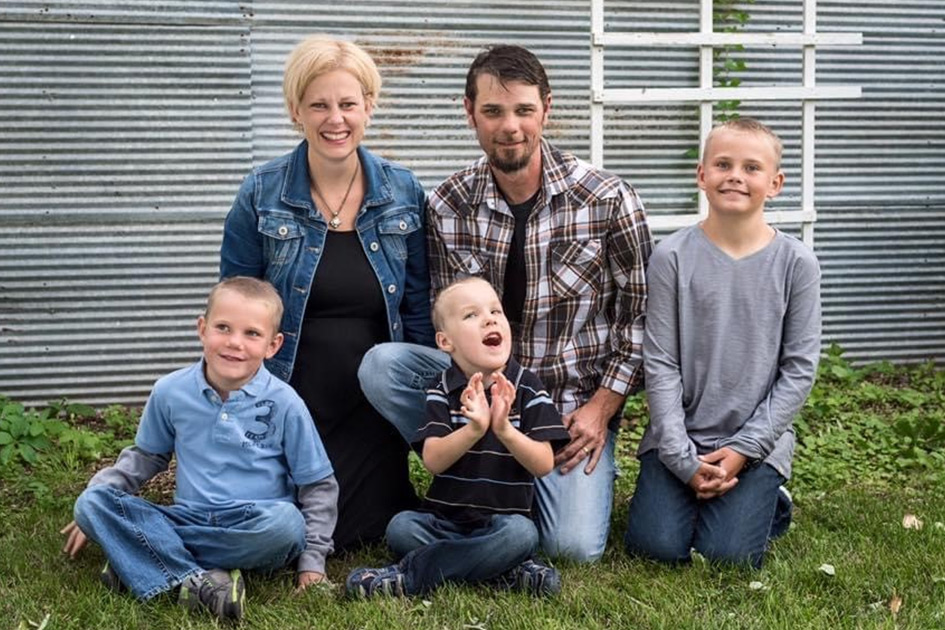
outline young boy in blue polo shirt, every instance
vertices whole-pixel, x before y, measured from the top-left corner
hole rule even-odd
[[[326,555],[331,551],[338,489],[331,466],[307,408],[289,385],[271,375],[262,364],[281,347],[282,300],[270,284],[253,278],[235,277],[220,282],[210,293],[205,314],[198,319],[198,333],[203,346],[203,359],[158,380],[143,412],[134,445],[123,450],[115,464],[97,473],[75,503],[75,519],[61,531],[68,536],[64,551],[74,558],[90,538],[103,548],[107,561],[100,579],[113,590],[127,590],[143,601],[180,585],[179,603],[189,608],[205,607],[220,618],[238,619],[242,616],[245,591],[240,569],[274,570],[298,558],[298,588],[324,580]],[[154,505],[134,495],[141,485],[167,468],[172,455],[177,459],[175,500],[172,506]]]
[[[655,249],[647,269],[648,295],[644,344],[644,361],[650,421],[639,447],[640,472],[629,510],[625,544],[630,553],[669,563],[689,563],[692,548],[713,562],[760,567],[770,540],[784,532],[790,522],[791,500],[781,486],[790,475],[794,444],[793,417],[799,412],[814,382],[820,353],[820,271],[812,249],[765,223],[764,204],[780,192],[785,178],[780,168],[781,141],[765,124],[743,117],[719,125],[707,136],[697,180],[707,197],[710,211],[703,222],[668,235]]]
[[[349,596],[369,597],[379,593],[402,596],[427,593],[446,581],[473,583],[491,581],[498,586],[542,595],[558,593],[561,580],[556,570],[530,560],[538,547],[538,531],[531,517],[535,479],[553,470],[553,447],[567,443],[570,438],[553,403],[536,376],[520,367],[511,356],[511,331],[500,300],[490,284],[479,278],[466,278],[450,285],[439,294],[432,309],[438,347],[451,355],[452,364],[428,390],[427,398],[427,424],[419,428],[413,443],[434,478],[420,511],[402,511],[391,520],[386,532],[388,544],[400,560],[398,564],[378,569],[364,568],[354,570],[345,582]]]

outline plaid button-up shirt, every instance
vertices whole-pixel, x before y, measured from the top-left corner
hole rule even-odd
[[[513,353],[522,365],[538,374],[563,415],[585,404],[600,386],[626,395],[643,383],[642,348],[646,294],[645,268],[653,245],[641,200],[626,182],[542,141],[542,191],[528,220],[525,239],[526,287],[521,325],[513,329]],[[429,198],[428,240],[433,291],[438,291],[457,278],[472,275],[484,277],[501,294],[515,221],[494,181],[486,157],[453,175],[434,190]]]

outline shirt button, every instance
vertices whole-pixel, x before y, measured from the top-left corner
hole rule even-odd
[[[393,330],[398,330],[399,328],[399,323],[396,323],[396,321],[393,325]]]
[[[221,414],[221,419],[225,421],[226,420],[228,419],[228,414],[224,412],[224,413]]]
[[[388,293],[392,294],[396,292],[397,290],[396,286],[392,284],[390,285],[389,285],[387,289]]]
[[[399,224],[399,228],[403,231],[407,229],[407,225],[406,222],[402,221]]]
[[[379,245],[376,241],[371,243],[369,247],[372,252],[375,252],[379,250]]]
[[[286,236],[289,232],[288,228],[284,225],[283,225],[278,228],[278,234],[281,236]]]

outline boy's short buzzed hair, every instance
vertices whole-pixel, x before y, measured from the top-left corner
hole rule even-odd
[[[755,133],[766,136],[771,142],[776,154],[776,170],[780,170],[783,148],[783,143],[779,136],[769,127],[756,119],[748,117],[737,117],[718,124],[712,129],[706,138],[703,150],[703,157],[707,152],[708,147],[712,138],[716,131],[724,129],[736,131]]]
[[[482,277],[476,276],[465,276],[455,280],[438,292],[434,300],[431,316],[435,331],[439,332],[443,330],[444,323],[442,309],[442,304],[444,297],[455,288],[464,284],[477,281],[482,282],[494,289],[490,283]]]
[[[208,296],[204,316],[208,317],[217,296],[222,290],[231,290],[248,299],[257,300],[266,304],[272,312],[273,334],[278,333],[283,313],[283,303],[280,296],[272,284],[267,281],[247,276],[234,276],[225,279],[216,284],[211,290]]]
[[[474,104],[477,96],[477,80],[480,75],[487,74],[495,77],[503,86],[510,82],[519,82],[537,87],[543,104],[550,92],[550,86],[545,69],[536,56],[526,48],[514,45],[501,44],[491,46],[479,54],[472,63],[467,73],[465,95]]]

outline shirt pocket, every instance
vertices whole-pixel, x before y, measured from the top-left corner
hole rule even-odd
[[[455,249],[448,252],[448,264],[451,271],[451,275],[453,280],[471,276],[485,277],[488,281],[487,273],[489,270],[489,261],[480,251]]]
[[[278,267],[293,262],[301,249],[304,238],[304,229],[295,216],[288,213],[281,213],[273,212],[260,215],[258,222],[258,231],[263,237],[264,254],[270,267]]]
[[[408,253],[407,238],[421,228],[420,218],[415,214],[404,213],[396,215],[383,217],[377,224],[378,237],[385,252],[391,260],[405,261]]]
[[[592,301],[601,290],[603,265],[601,258],[601,242],[595,238],[590,240],[552,243],[550,261],[550,279],[553,295],[559,299],[583,297]]]

